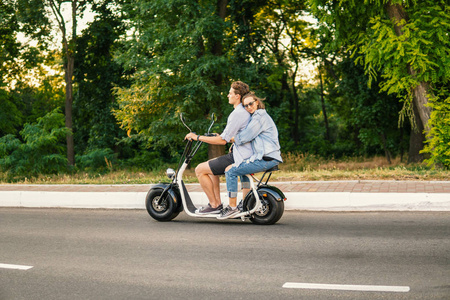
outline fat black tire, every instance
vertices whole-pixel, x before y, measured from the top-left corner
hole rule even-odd
[[[265,200],[265,203],[261,209],[261,210],[257,211],[250,216],[250,221],[255,224],[260,225],[271,225],[276,223],[282,216],[284,212],[284,201],[277,201],[274,196],[268,193],[264,193],[265,196],[260,195],[261,198]],[[254,195],[251,195],[244,204],[245,210],[251,210],[255,205],[255,199]]]
[[[165,222],[170,221],[176,217],[179,213],[178,209],[175,206],[175,202],[170,193],[166,192],[163,199],[160,200],[161,195],[163,191],[162,189],[151,189],[147,194],[145,203],[147,211],[151,217],[158,221]],[[159,206],[158,202],[159,201]]]

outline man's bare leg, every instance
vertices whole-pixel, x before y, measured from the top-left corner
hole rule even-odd
[[[252,190],[250,189],[244,188],[246,189],[242,189],[242,195],[243,193],[242,199],[245,199],[245,196]]]
[[[220,189],[220,176],[218,175],[212,175],[211,173],[210,177],[211,181],[212,181],[213,185],[214,196],[216,200],[216,204],[217,202],[219,206],[221,204]]]
[[[200,184],[208,199],[210,203],[211,207],[216,208],[221,204],[220,193],[220,183],[219,176],[214,175],[211,170],[209,166],[208,162],[202,162],[195,168],[195,172]]]

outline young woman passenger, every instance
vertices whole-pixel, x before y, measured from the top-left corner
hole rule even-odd
[[[252,91],[243,97],[242,102],[245,109],[251,114],[251,118],[246,128],[238,133],[234,138],[234,145],[239,146],[250,142],[253,150],[253,154],[250,158],[243,160],[240,164],[236,163],[227,167],[225,171],[227,189],[229,200],[229,206],[223,209],[218,219],[224,219],[231,218],[240,212],[236,204],[237,200],[238,182],[238,177],[248,174],[265,171],[277,165],[282,162],[277,127],[272,119],[265,110],[264,99],[257,97]]]

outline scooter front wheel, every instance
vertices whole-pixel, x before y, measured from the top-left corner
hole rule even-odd
[[[167,192],[161,197],[163,189],[151,189],[147,194],[145,204],[146,202],[146,207],[147,211],[151,217],[158,221],[169,221],[175,218],[180,212],[176,209],[174,200],[171,195]]]
[[[271,225],[276,223],[282,216],[284,212],[284,202],[276,200],[274,196],[269,193],[265,193],[264,195],[259,195],[262,199],[263,204],[261,208],[253,213],[250,217],[250,221],[255,224],[262,225]],[[255,205],[255,198],[252,194],[248,200],[244,204],[247,210],[251,210]]]

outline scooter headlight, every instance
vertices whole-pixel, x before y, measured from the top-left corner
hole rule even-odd
[[[168,168],[166,171],[166,174],[169,179],[171,179],[175,176],[175,172],[172,168]]]

